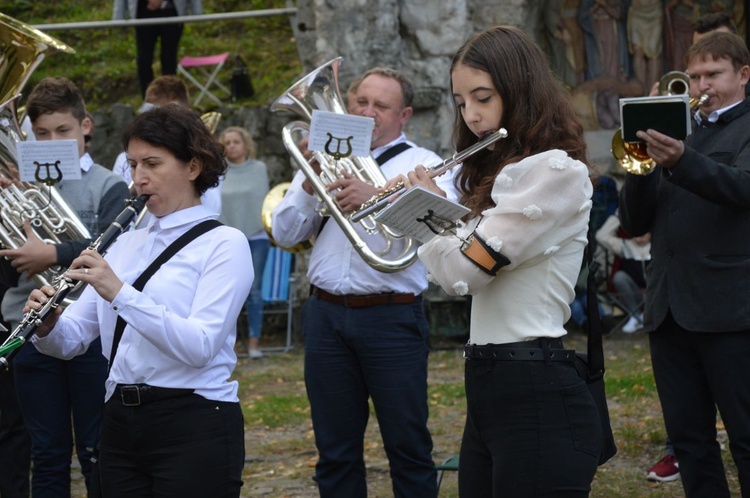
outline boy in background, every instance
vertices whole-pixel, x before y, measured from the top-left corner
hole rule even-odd
[[[33,465],[31,488],[34,498],[70,495],[71,455],[74,442],[87,487],[90,483],[92,449],[96,446],[104,397],[104,384],[107,374],[107,362],[101,352],[101,342],[96,340],[86,353],[66,362],[38,352],[33,344],[25,344],[13,360],[16,393],[32,444],[31,453]],[[87,114],[82,94],[72,82],[64,78],[44,78],[32,91],[27,100],[27,112],[37,141],[71,139],[77,140],[81,171],[81,180],[63,180],[55,186],[94,238],[107,228],[124,207],[124,200],[130,197],[127,186],[122,179],[107,169],[95,163],[85,150],[85,136],[92,133],[92,124]],[[18,283],[7,290],[2,300],[1,313],[13,330],[23,318],[22,310],[30,292],[36,285],[30,278],[56,264],[66,269],[93,239],[70,240],[57,244],[47,244],[26,226],[27,241],[20,248],[0,250],[0,258],[7,258],[19,275]]]

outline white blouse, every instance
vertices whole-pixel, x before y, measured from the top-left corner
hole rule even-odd
[[[253,278],[252,258],[246,237],[238,230],[225,226],[218,227],[191,242],[161,267],[146,284],[141,293],[130,285],[167,246],[190,228],[202,221],[217,217],[201,204],[160,218],[152,218],[148,228],[128,232],[120,236],[105,257],[112,269],[125,284],[111,303],[99,297],[91,285],[85,288],[80,298],[65,310],[52,332],[45,338],[34,337],[33,341],[41,352],[67,360],[84,352],[101,331],[103,355],[109,359],[117,316],[121,316],[127,323],[106,386],[106,399],[111,396],[116,385],[143,383],[160,387],[193,388],[198,394],[210,400],[236,402],[238,384],[229,378],[236,364],[234,347],[237,318],[249,293]]]
[[[462,240],[452,235],[436,237],[419,249],[419,256],[436,282],[450,295],[473,295],[469,343],[476,344],[499,344],[545,337],[560,337],[566,334],[563,326],[570,316],[570,305],[574,297],[574,285],[580,272],[591,206],[592,186],[586,165],[569,157],[564,151],[550,150],[505,166],[496,179],[491,194],[495,206],[483,212],[483,216],[472,220],[457,232],[460,237],[467,238],[474,230],[495,250],[507,257],[511,261],[493,277],[483,272],[460,251]]]

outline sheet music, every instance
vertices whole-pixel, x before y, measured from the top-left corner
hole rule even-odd
[[[404,234],[411,236],[424,243],[432,239],[440,229],[452,224],[470,212],[469,209],[422,187],[418,186],[407,191],[378,213],[374,218],[379,222]]]
[[[81,178],[81,169],[77,141],[72,139],[64,140],[24,141],[17,143],[18,161],[18,167],[21,181],[37,182],[37,173],[43,182],[47,179],[60,181],[61,179],[72,180]]]
[[[326,111],[313,110],[309,138],[308,149],[329,154],[339,152],[344,157],[369,157],[374,122],[373,118],[343,114]]]

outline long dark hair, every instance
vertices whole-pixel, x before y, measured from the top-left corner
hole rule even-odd
[[[463,193],[462,201],[476,215],[493,205],[490,195],[495,178],[505,165],[518,161],[525,157],[553,149],[565,150],[571,157],[586,163],[586,147],[583,136],[583,127],[571,104],[569,94],[552,72],[544,54],[525,33],[516,28],[505,26],[497,26],[474,35],[467,40],[454,56],[451,66],[451,75],[456,65],[463,64],[488,73],[503,102],[502,126],[508,130],[508,137],[495,143],[494,150],[483,150],[466,160],[456,176],[456,184]],[[458,109],[456,109],[454,135],[457,150],[462,150],[477,142],[477,138],[466,125]]]

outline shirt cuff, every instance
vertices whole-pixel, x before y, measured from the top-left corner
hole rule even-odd
[[[130,284],[124,283],[122,287],[110,304],[109,308],[113,311],[119,315],[121,311],[133,301],[136,297],[138,293]]]

